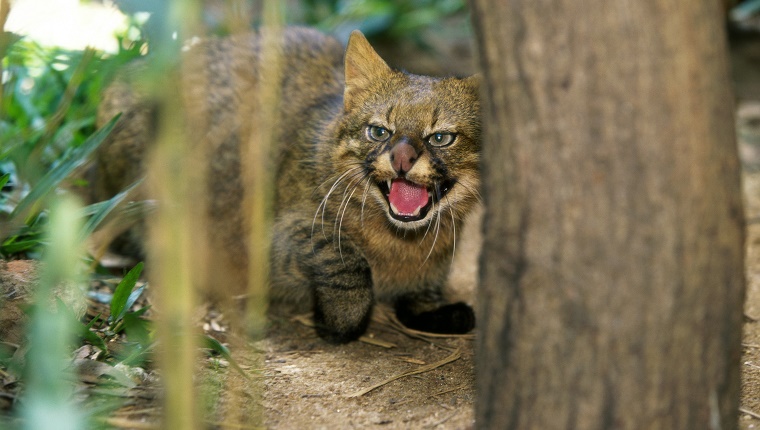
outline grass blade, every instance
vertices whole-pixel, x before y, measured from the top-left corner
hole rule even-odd
[[[54,167],[45,175],[41,179],[19,203],[11,214],[11,218],[15,218],[23,214],[52,191],[73,171],[78,167],[85,163],[90,154],[97,148],[108,135],[113,128],[120,115],[117,115],[110,121],[91,136],[80,146],[73,151],[59,164]]]
[[[111,314],[108,321],[112,324],[120,320],[128,310],[130,306],[127,306],[132,295],[132,291],[143,269],[143,263],[141,262],[131,269],[118,285],[115,291],[111,302],[110,309]],[[137,290],[141,293],[143,287]],[[133,304],[136,299],[136,296],[132,302]]]
[[[89,213],[91,210],[91,216],[84,225],[79,237],[83,239],[87,237],[94,232],[103,220],[121,203],[132,190],[142,182],[142,180],[138,180],[120,193],[112,197],[111,199],[88,206],[85,210]]]
[[[241,374],[244,378],[249,379],[249,377],[241,367],[237,363],[233,358],[228,348],[223,345],[217,340],[210,336],[204,334],[202,341],[205,347],[214,351],[221,355],[224,359],[228,361],[233,368]]]

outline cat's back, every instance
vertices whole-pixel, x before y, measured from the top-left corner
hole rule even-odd
[[[342,61],[344,49],[339,41],[316,30],[297,27],[289,27],[268,35],[261,30],[225,37],[202,38],[189,41],[183,50],[181,73],[181,98],[186,112],[189,136],[205,136],[205,142],[197,142],[213,148],[233,136],[245,140],[245,134],[257,131],[250,129],[252,116],[264,86],[277,89],[277,124],[267,124],[279,130],[285,129],[294,124],[309,122],[309,107],[318,105],[322,99],[342,94]],[[117,193],[144,173],[143,159],[145,151],[154,141],[157,112],[157,103],[144,81],[147,76],[148,61],[142,60],[127,67],[105,91],[98,113],[99,127],[121,112],[122,119],[98,151],[97,177],[90,181],[100,185],[87,200],[99,201]],[[274,82],[262,82],[263,77],[273,70]],[[267,69],[274,62],[275,68]]]
[[[283,118],[288,119],[299,112],[303,106],[317,104],[322,97],[342,92],[342,71],[343,47],[339,41],[314,29],[295,27],[291,27],[269,33],[262,30],[221,38],[204,39],[189,46],[185,60],[187,64],[183,72],[186,106],[204,108],[203,114],[214,124],[224,115],[230,112],[253,109],[262,90],[279,87],[279,103]]]

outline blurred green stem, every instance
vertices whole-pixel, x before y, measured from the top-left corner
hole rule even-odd
[[[156,53],[150,74],[154,92],[160,97],[162,105],[158,140],[150,161],[149,185],[152,193],[162,203],[152,220],[150,243],[151,267],[155,268],[155,275],[160,313],[157,326],[160,343],[159,358],[164,388],[164,429],[197,429],[201,418],[197,408],[197,395],[194,382],[197,362],[197,347],[193,317],[195,302],[195,258],[192,225],[194,185],[198,183],[194,170],[189,168],[188,146],[184,126],[185,112],[181,100],[182,86],[181,82],[179,44],[173,43],[171,31],[164,31],[165,40],[157,44]],[[175,1],[171,2],[171,17],[165,28],[179,28],[178,40],[183,40],[196,33],[195,23],[200,22],[200,8],[197,1]]]
[[[29,350],[25,369],[27,384],[22,411],[25,428],[37,430],[76,430],[84,428],[82,414],[72,400],[73,389],[72,378],[68,367],[71,360],[70,347],[74,332],[71,321],[64,312],[54,311],[58,296],[77,293],[76,288],[81,293],[83,245],[78,236],[80,207],[72,198],[63,196],[52,205],[49,228],[49,245],[46,251],[42,277],[36,293],[29,331]]]
[[[5,38],[5,24],[7,21],[8,16],[10,12],[10,0],[0,0],[0,37]],[[0,119],[4,118],[3,109],[3,105],[2,101],[4,96],[4,86],[2,80],[3,73],[3,69],[2,58],[0,58]]]

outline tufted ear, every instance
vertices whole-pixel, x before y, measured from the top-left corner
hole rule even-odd
[[[345,75],[344,108],[348,109],[357,93],[365,89],[375,80],[386,74],[390,73],[391,70],[381,57],[376,53],[362,33],[358,30],[354,30],[351,34],[348,43],[345,55]]]
[[[483,79],[481,75],[481,74],[478,73],[465,78],[463,80],[476,94],[478,93],[482,84]]]

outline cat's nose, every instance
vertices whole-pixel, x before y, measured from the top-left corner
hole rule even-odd
[[[395,171],[400,175],[407,173],[412,167],[419,156],[413,146],[404,139],[402,139],[393,146],[390,153],[390,160]]]

